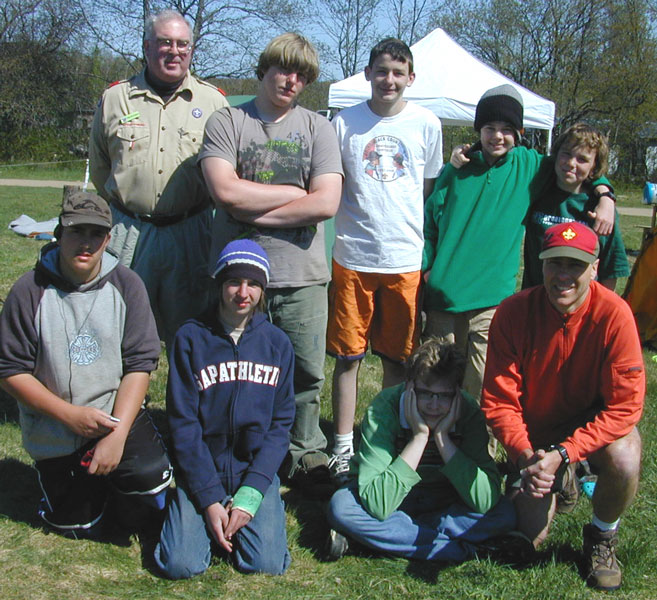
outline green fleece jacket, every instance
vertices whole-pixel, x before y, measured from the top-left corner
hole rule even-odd
[[[474,400],[463,391],[462,413],[450,436],[459,449],[447,464],[443,462],[434,442],[430,440],[416,472],[399,455],[411,437],[411,430],[402,426],[402,397],[404,388],[403,384],[382,390],[370,405],[362,424],[362,438],[359,450],[352,462],[352,473],[357,474],[359,495],[364,508],[377,519],[383,520],[397,509],[411,489],[417,485],[426,487],[429,492],[435,494],[437,512],[455,502],[461,502],[475,512],[485,513],[496,504],[500,496],[501,479],[494,462],[488,453],[488,435],[483,414]]]
[[[519,270],[520,248],[531,197],[537,197],[551,175],[554,164],[538,152],[517,146],[492,166],[487,165],[481,152],[475,152],[469,163],[459,170],[447,164],[437,179],[434,189],[425,206],[424,243],[422,271],[431,270],[425,293],[425,305],[427,309],[457,313],[495,306],[516,291],[516,276]],[[605,177],[595,181],[593,185],[610,184]]]

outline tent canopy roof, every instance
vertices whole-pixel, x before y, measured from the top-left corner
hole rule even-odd
[[[406,90],[404,97],[431,110],[440,118],[444,125],[473,125],[476,104],[485,91],[506,83],[513,85],[521,93],[524,104],[524,127],[552,130],[554,124],[555,104],[512,81],[470,54],[446,34],[442,29],[438,28],[412,46],[416,77],[412,86]],[[329,106],[343,108],[357,104],[370,98],[371,88],[362,71],[353,76],[331,85],[329,91]]]

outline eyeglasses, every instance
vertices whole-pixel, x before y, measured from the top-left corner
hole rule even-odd
[[[191,41],[187,40],[173,40],[166,38],[157,38],[156,40],[159,49],[163,51],[169,52],[175,47],[180,55],[187,55],[192,49],[193,45]]]
[[[418,401],[424,401],[424,402],[436,400],[440,401],[443,400],[450,400],[454,398],[455,392],[451,391],[447,392],[433,392],[426,390],[415,390],[416,397]]]

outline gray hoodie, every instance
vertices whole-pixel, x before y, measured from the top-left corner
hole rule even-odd
[[[58,268],[59,247],[55,244],[49,244],[43,248],[35,269],[22,276],[11,289],[0,315],[0,379],[22,373],[31,374],[59,397],[76,405],[93,406],[111,414],[117,390],[123,376],[130,372],[150,372],[157,367],[160,344],[145,288],[139,276],[119,263],[115,256],[106,251],[103,256],[99,275],[91,282],[76,287],[64,278]],[[19,402],[23,445],[34,460],[69,455],[89,440],[76,435],[63,424]]]

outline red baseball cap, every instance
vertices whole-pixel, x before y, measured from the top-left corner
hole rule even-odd
[[[599,243],[597,234],[587,226],[574,220],[573,222],[561,223],[548,228],[544,235],[542,249],[539,258],[544,259],[556,257],[570,257],[591,264],[597,259],[599,251]]]

